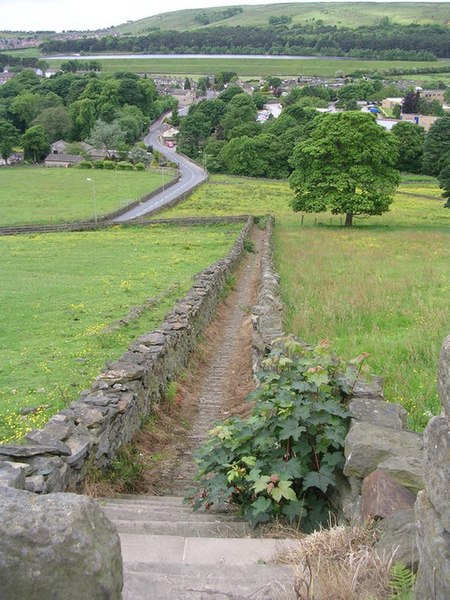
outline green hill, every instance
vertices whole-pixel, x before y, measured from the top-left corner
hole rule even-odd
[[[356,27],[360,25],[376,24],[386,17],[392,22],[402,24],[412,23],[450,25],[450,3],[410,2],[363,2],[305,3],[297,2],[293,3],[230,7],[219,7],[203,9],[190,9],[164,13],[118,26],[112,29],[113,33],[144,34],[156,29],[185,31],[220,25],[233,26],[269,26],[269,18],[285,20],[291,24],[312,22],[320,20],[329,25]],[[236,14],[232,14],[236,8],[241,10]],[[227,16],[230,11],[233,16]]]

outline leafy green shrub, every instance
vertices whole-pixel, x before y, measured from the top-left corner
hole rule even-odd
[[[104,168],[104,161],[103,161],[98,160],[93,162],[93,168],[95,169],[99,169],[99,170]]]
[[[254,241],[249,239],[245,239],[243,243],[244,250],[245,250],[250,253],[255,253],[256,250]]]
[[[104,162],[103,160],[103,168],[106,170],[115,170],[116,168],[116,163],[113,161],[109,160],[105,160]]]
[[[260,385],[248,398],[255,403],[248,419],[233,417],[215,427],[196,454],[199,468],[200,492],[191,497],[195,508],[228,503],[238,506],[253,526],[277,517],[298,523],[305,531],[327,522],[330,508],[328,496],[344,463],[343,445],[348,428],[350,414],[346,407],[345,399],[361,370],[365,354],[345,365],[329,351],[329,342],[325,340],[315,347],[307,347],[292,337],[279,339],[263,365],[263,370],[259,376]]]
[[[123,170],[130,171],[134,170],[134,166],[132,163],[125,161],[119,161],[118,163],[117,161],[116,168],[118,170]]]
[[[139,163],[135,163],[134,167],[136,171],[145,171],[145,164],[141,162],[137,162]]]
[[[92,162],[85,160],[84,160],[79,163],[78,167],[82,169],[91,169],[92,167]]]
[[[269,215],[262,215],[260,216],[255,216],[254,219],[255,224],[257,225],[260,230],[265,230],[267,225],[267,223],[270,217]]]

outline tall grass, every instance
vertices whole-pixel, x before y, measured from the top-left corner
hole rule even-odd
[[[409,413],[410,426],[420,430],[432,415],[440,411],[435,384],[438,352],[443,339],[450,332],[449,311],[450,281],[450,232],[430,232],[404,229],[383,231],[367,228],[349,231],[336,228],[294,228],[280,225],[276,230],[277,265],[281,275],[286,327],[304,340],[311,341],[326,337],[333,340],[338,354],[348,358],[366,351],[370,354],[369,361],[373,371],[385,377],[385,392],[387,399],[403,404]]]

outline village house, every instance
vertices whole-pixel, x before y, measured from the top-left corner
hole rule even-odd
[[[75,166],[84,160],[82,157],[77,155],[71,155],[59,153],[57,154],[49,154],[45,159],[43,164],[47,167],[68,167]]]

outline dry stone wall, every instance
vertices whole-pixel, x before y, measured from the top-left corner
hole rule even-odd
[[[154,404],[160,402],[167,384],[176,377],[185,366],[201,332],[214,315],[228,276],[236,267],[244,251],[244,241],[251,231],[253,220],[249,218],[229,254],[197,275],[192,287],[184,298],[178,302],[166,317],[160,328],[136,339],[127,352],[98,376],[91,387],[66,409],[51,418],[44,428],[30,432],[22,445],[0,445],[0,485],[23,489],[40,494],[75,489],[84,479],[88,470],[93,467],[106,468],[116,456],[120,447],[129,441],[151,411]]]
[[[266,226],[266,232],[261,253],[260,279],[257,304],[252,307],[251,314],[253,329],[252,343],[253,363],[253,373],[259,371],[262,359],[270,350],[273,340],[284,335],[282,316],[282,303],[280,297],[279,275],[275,271],[273,256],[273,229],[274,221],[273,217],[269,217]]]

